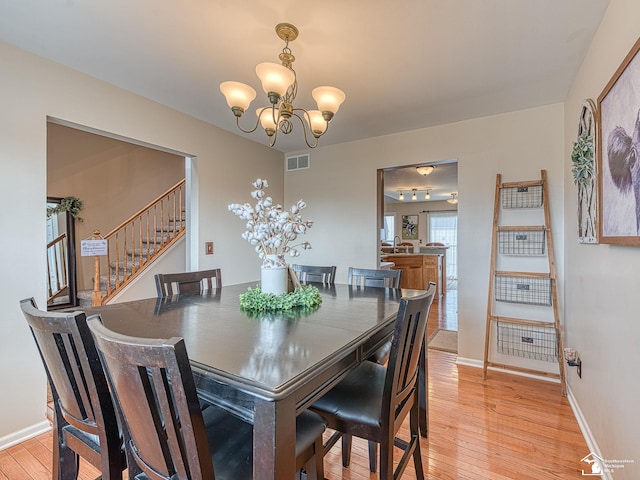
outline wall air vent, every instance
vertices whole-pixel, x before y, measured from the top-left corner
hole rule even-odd
[[[289,171],[302,169],[306,169],[310,168],[310,154],[304,154],[302,155],[294,156],[286,158],[286,168],[285,166],[286,171]]]

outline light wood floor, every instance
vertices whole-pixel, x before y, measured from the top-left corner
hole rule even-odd
[[[433,480],[508,480],[573,479],[582,478],[581,470],[586,466],[580,462],[589,452],[566,398],[560,397],[560,385],[502,373],[490,373],[488,381],[483,381],[481,369],[456,365],[454,354],[429,350],[430,437],[421,441],[422,455],[426,478]],[[0,452],[0,480],[50,480],[52,434],[47,433]],[[350,468],[341,467],[340,450],[338,445],[325,457],[325,477],[330,480],[353,480],[376,479],[378,475],[369,473],[366,443],[355,438]],[[457,291],[449,291],[444,299],[434,301],[429,322],[429,334],[437,328],[457,330]],[[80,480],[96,478],[99,472],[83,463],[81,467]],[[416,479],[411,463],[402,479]]]

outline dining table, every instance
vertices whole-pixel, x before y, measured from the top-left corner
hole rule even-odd
[[[240,305],[240,295],[257,286],[256,282],[224,286],[201,294],[177,295],[124,302],[85,309],[87,315],[99,314],[106,328],[126,335],[149,338],[184,338],[199,396],[219,405],[253,425],[253,478],[261,480],[281,480],[295,477],[295,417],[331,388],[391,338],[401,298],[419,295],[421,290],[353,286],[341,284],[330,285],[312,284],[319,290],[322,300],[319,306],[312,308],[295,307],[289,310],[256,312],[243,310]],[[422,434],[426,437],[426,382],[424,376],[426,353],[421,356],[422,372],[420,401]]]

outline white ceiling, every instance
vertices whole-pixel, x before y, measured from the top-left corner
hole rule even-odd
[[[416,171],[416,166],[410,166],[385,170],[384,179],[385,203],[400,203],[399,197],[400,193],[404,194],[404,203],[411,203],[413,190],[415,190],[417,201],[440,201],[452,198],[452,193],[457,193],[457,175],[458,167],[457,160],[453,159],[441,162],[428,164],[436,167],[431,174],[424,176]],[[426,190],[430,193],[430,200],[425,200]]]
[[[297,106],[315,109],[310,92],[317,85],[333,85],[345,91],[346,99],[321,142],[322,146],[399,132],[563,101],[607,6],[608,0],[357,0],[282,0],[278,1],[252,0],[0,0],[0,40],[4,41],[156,101],[238,134],[235,120],[217,86],[224,80],[236,80],[251,84],[259,94],[249,110],[265,104],[254,68],[259,62],[276,61],[284,45],[273,29],[278,22],[290,22],[298,27],[301,36],[291,44],[299,86]],[[298,124],[293,134],[279,137],[275,148],[286,153],[306,148]],[[258,132],[246,136],[264,144],[267,137]],[[242,120],[254,122],[253,113]]]

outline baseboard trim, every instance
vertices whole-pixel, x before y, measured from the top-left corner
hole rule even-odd
[[[499,372],[541,380],[546,381],[552,383],[560,383],[560,380],[558,378],[554,378],[542,375],[538,375],[512,370],[489,366],[488,370]],[[484,362],[480,360],[467,358],[458,356],[456,362],[459,365],[468,366],[476,368],[484,368]]]
[[[596,440],[592,433],[575,397],[569,385],[567,385],[567,398],[578,424],[582,434],[589,449],[589,453],[593,454],[601,458],[604,458]],[[605,480],[614,480],[611,472],[606,471],[601,474],[601,478]]]
[[[43,433],[48,432],[52,428],[50,422],[46,420],[39,423],[0,438],[0,451],[18,444]]]

